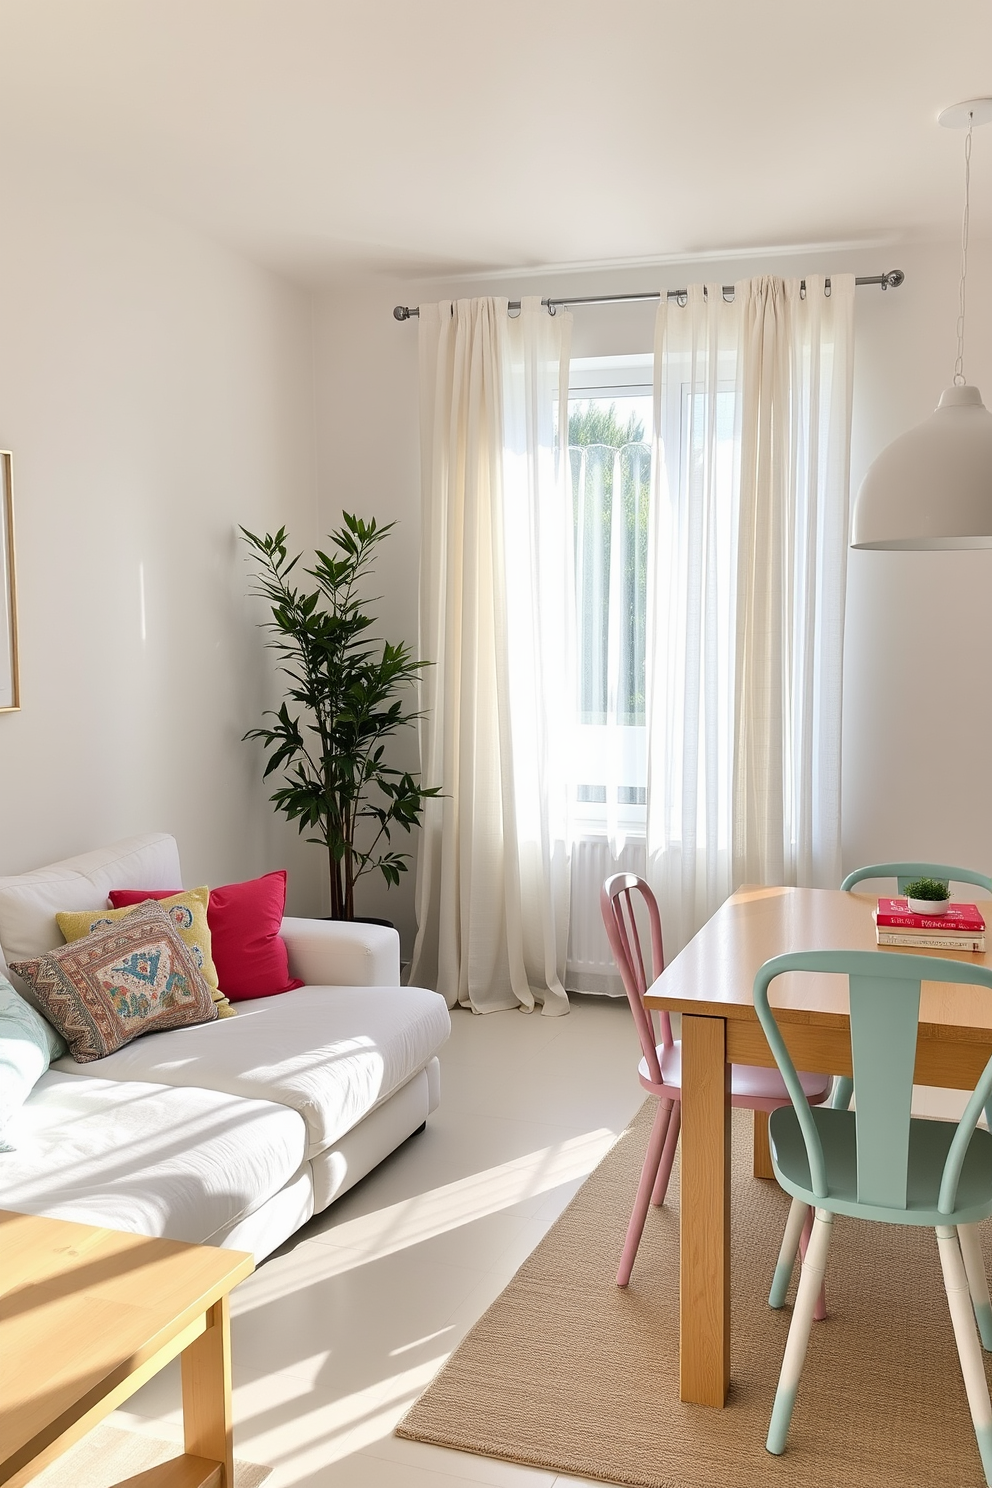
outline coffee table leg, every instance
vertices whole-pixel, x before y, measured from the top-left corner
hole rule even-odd
[[[723,1408],[729,1384],[730,1317],[730,1067],[726,1061],[726,1022],[721,1018],[683,1014],[682,1027],[681,1242],[680,1319],[680,1398],[685,1401]]]
[[[207,1330],[183,1351],[181,1358],[185,1451],[189,1455],[224,1463],[225,1474],[220,1488],[234,1488],[229,1298],[225,1295],[206,1314]]]

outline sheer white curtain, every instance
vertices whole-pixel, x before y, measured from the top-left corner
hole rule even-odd
[[[841,700],[853,349],[853,277],[834,275],[828,295],[823,279],[807,275],[805,292],[800,281],[763,278],[740,282],[730,303],[718,285],[692,287],[684,305],[660,300],[655,347],[655,459],[649,542],[647,695],[648,731],[647,843],[649,874],[662,902],[669,952],[682,946],[734,887],[743,882],[834,885],[839,881]]]
[[[444,796],[428,803],[421,835],[417,891],[418,931],[411,978],[478,1012],[542,1005],[544,1013],[568,1012],[563,982],[569,906],[567,830],[568,722],[575,711],[570,616],[573,611],[571,506],[558,434],[567,430],[567,376],[570,315],[549,316],[537,299],[524,299],[519,316],[510,317],[505,299],[481,299],[422,306],[419,320],[423,507],[420,653],[435,664],[425,671],[422,689],[421,766],[424,780],[443,786]]]

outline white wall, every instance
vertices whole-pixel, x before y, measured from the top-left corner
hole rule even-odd
[[[908,278],[897,292],[864,287],[857,292],[857,346],[852,484],[855,491],[869,462],[894,436],[926,416],[953,375],[958,249],[951,243],[685,265],[472,281],[367,282],[325,292],[318,301],[316,331],[319,521],[325,532],[344,506],[401,524],[378,565],[384,635],[416,641],[418,531],[417,327],[393,321],[392,305],[480,294],[596,294],[676,287],[690,281],[729,282],[752,273],[852,272],[866,275],[901,266]],[[992,553],[850,554],[844,733],[844,865],[896,856],[940,858],[979,866],[992,865],[992,781],[983,756],[992,732],[987,639],[992,619]],[[651,349],[653,306],[579,307],[574,312],[573,355],[594,355]],[[973,243],[966,370],[992,404],[992,282],[982,274],[988,257]],[[408,943],[414,929],[412,872],[398,891],[365,890],[365,912],[389,913],[399,924]],[[947,759],[945,775],[935,786],[915,772],[922,755]],[[907,638],[915,621],[927,631],[911,655]],[[412,740],[405,757],[416,762]]]
[[[314,526],[311,314],[309,297],[179,226],[56,176],[7,172],[0,184],[0,446],[13,450],[22,710],[0,718],[0,872],[17,871],[145,829],[170,830],[179,840],[187,882],[225,882],[285,864],[291,868],[291,904],[308,911],[319,904],[319,859],[271,812],[257,748],[239,741],[274,695],[271,663],[255,625],[258,610],[245,599],[247,573],[234,525],[265,528],[285,521],[302,541],[312,541]]]
[[[924,858],[992,870],[992,779],[985,759],[992,731],[988,638],[992,629],[992,551],[910,553],[854,552],[850,554],[845,684],[844,866],[893,858]],[[949,245],[895,254],[907,273],[907,283],[884,305],[869,295],[859,313],[853,460],[854,490],[870,460],[894,437],[928,416],[954,372],[959,250]],[[992,407],[992,294],[986,244],[972,244],[965,371]]]

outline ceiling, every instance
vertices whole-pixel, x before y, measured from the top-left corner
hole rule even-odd
[[[301,282],[330,282],[359,272],[414,276],[557,264],[611,262],[781,246],[943,235],[956,230],[961,208],[963,135],[936,127],[936,114],[947,104],[992,92],[992,4],[987,0],[836,0],[828,7],[806,0],[374,0],[0,0],[0,161],[47,159],[185,221]],[[992,132],[991,128],[975,134],[973,226],[992,231]]]

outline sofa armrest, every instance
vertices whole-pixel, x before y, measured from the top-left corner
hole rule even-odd
[[[287,946],[291,975],[311,985],[350,986],[398,986],[400,982],[400,940],[396,930],[385,926],[360,923],[287,917],[282,920],[281,935]]]

